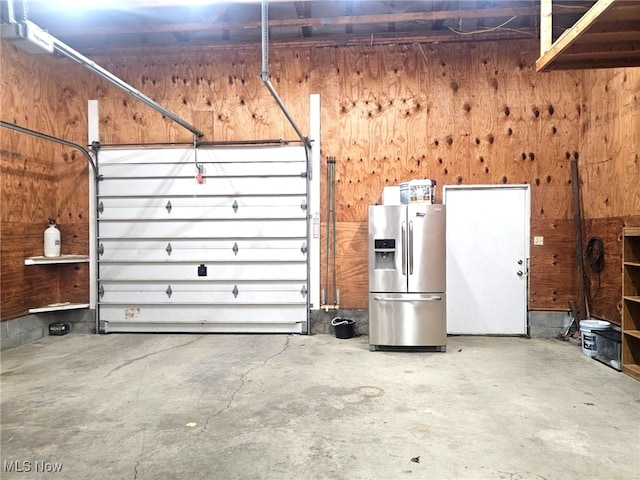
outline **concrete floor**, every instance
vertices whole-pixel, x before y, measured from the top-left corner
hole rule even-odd
[[[71,335],[47,338],[2,352],[1,478],[112,479],[514,479],[640,479],[640,383],[581,354],[580,347],[554,340],[480,337],[449,337],[448,353],[368,352],[367,336],[342,341],[329,335],[300,336],[244,335]],[[46,474],[35,470],[56,469],[55,463],[62,464],[62,472]]]

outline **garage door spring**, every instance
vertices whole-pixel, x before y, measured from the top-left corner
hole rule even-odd
[[[603,242],[600,237],[595,236],[590,238],[587,245],[586,254],[588,263],[590,268],[595,272],[601,272],[604,266],[604,251]]]

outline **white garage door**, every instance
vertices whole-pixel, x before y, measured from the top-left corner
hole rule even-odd
[[[303,333],[308,327],[308,263],[307,164],[304,146],[280,147],[237,147],[218,149],[187,149],[101,150],[99,154],[98,215],[98,318],[104,332],[218,332]]]

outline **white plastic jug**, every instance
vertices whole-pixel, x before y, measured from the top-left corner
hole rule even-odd
[[[49,227],[45,230],[44,235],[44,257],[56,257],[60,256],[60,247],[61,243],[60,238],[60,232],[57,228],[56,224],[54,219],[49,218]]]

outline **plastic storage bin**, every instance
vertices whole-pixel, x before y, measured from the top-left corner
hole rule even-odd
[[[611,330],[594,331],[596,338],[597,352],[594,358],[599,361],[621,372],[621,331],[611,329]]]

